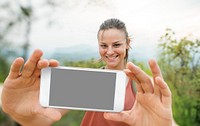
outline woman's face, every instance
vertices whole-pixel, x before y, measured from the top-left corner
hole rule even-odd
[[[99,52],[102,59],[103,60],[104,60],[106,64],[106,68],[111,69],[124,69],[125,61],[124,57],[126,56],[126,49],[130,48],[126,41],[126,37],[124,32],[116,29],[107,29],[109,30],[100,31],[98,36]]]

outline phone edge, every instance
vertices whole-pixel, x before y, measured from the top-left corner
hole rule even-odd
[[[41,106],[48,107],[49,107],[50,90],[51,72],[51,67],[46,67],[48,68],[43,68],[41,71],[41,75],[40,86],[40,90],[39,99]]]

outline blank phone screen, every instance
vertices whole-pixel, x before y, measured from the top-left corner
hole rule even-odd
[[[70,70],[66,69],[62,69],[52,68],[51,71],[50,92],[49,105],[52,106],[70,107],[85,108],[100,109],[109,110],[113,110],[114,108],[115,85],[116,77],[116,73],[111,73],[91,71]]]

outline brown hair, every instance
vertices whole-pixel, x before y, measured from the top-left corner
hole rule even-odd
[[[108,19],[103,22],[100,26],[97,36],[98,39],[99,35],[99,32],[103,30],[104,32],[104,30],[115,29],[113,28],[123,31],[125,34],[127,45],[130,41],[130,40],[126,27],[124,22],[120,21],[121,20],[114,18],[110,18],[112,19]],[[128,53],[129,49],[126,49],[126,54],[124,58],[125,60],[126,63],[128,59]]]

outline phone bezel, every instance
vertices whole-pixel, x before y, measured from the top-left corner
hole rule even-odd
[[[107,72],[116,73],[115,93],[114,98],[114,103],[113,110],[104,109],[86,108],[69,107],[57,106],[50,106],[49,103],[50,90],[51,82],[50,84],[51,76],[51,67],[48,67],[41,70],[41,78],[40,89],[40,93],[39,100],[41,105],[45,107],[49,107],[66,109],[79,110],[95,111],[110,112],[119,112],[123,110],[124,109],[125,95],[126,87],[127,83],[127,79],[126,75],[123,71],[117,70],[98,69],[85,68],[71,67],[66,67],[60,66],[58,67],[52,67],[55,69],[75,70],[80,71],[86,71],[103,72]]]

